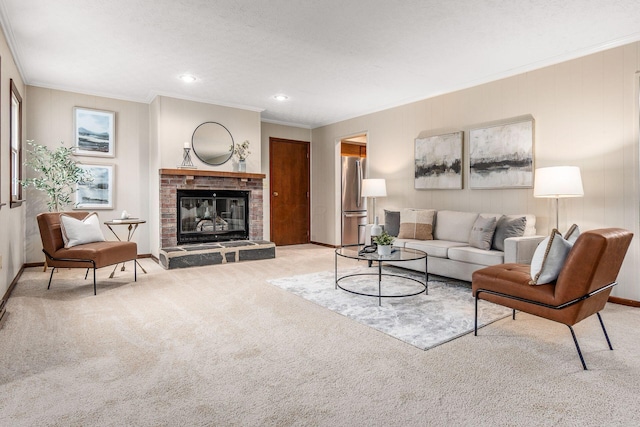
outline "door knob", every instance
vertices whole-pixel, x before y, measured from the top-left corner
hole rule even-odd
[[[279,195],[278,192],[273,192],[273,196],[276,197]]]

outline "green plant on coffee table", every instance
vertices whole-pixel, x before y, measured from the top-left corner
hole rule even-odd
[[[391,245],[395,239],[394,237],[389,234],[385,231],[383,231],[380,235],[376,236],[373,237],[373,241],[378,245],[383,246]]]
[[[93,177],[89,171],[80,167],[77,161],[73,157],[74,148],[64,146],[63,141],[57,149],[51,150],[46,146],[37,144],[32,141],[26,141],[31,148],[27,150],[27,160],[23,163],[39,175],[37,177],[25,179],[20,182],[24,188],[32,186],[36,189],[44,192],[49,198],[47,204],[49,211],[58,211],[71,203],[71,194],[75,192],[77,183],[89,183],[93,181]]]

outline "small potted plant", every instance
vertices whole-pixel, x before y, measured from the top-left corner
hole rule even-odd
[[[391,254],[392,244],[395,238],[389,234],[385,230],[379,235],[373,237],[373,241],[376,243],[379,256],[387,256]]]

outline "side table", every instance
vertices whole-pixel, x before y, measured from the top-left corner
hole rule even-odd
[[[131,241],[132,238],[139,225],[146,223],[146,220],[136,219],[132,218],[128,219],[105,221],[104,223],[118,240],[122,241],[118,234],[113,230],[112,226],[124,225],[128,225],[128,230],[127,241]],[[136,258],[135,262],[145,274],[147,274],[146,270],[142,266]],[[117,268],[118,264],[116,264],[109,278],[113,278],[115,272]],[[122,263],[121,271],[125,271],[125,265],[126,264]]]

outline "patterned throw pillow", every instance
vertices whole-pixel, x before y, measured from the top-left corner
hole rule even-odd
[[[554,229],[549,237],[545,238],[537,247],[532,258],[530,270],[531,278],[530,285],[547,284],[556,280],[562,269],[567,256],[573,245],[573,244],[564,239],[557,229]]]
[[[433,225],[435,214],[435,210],[431,209],[403,209],[400,213],[400,224],[398,238],[404,239],[433,240]]]
[[[580,234],[580,230],[578,226],[574,223],[569,229],[563,238],[572,244],[574,244]]]
[[[65,248],[70,248],[79,245],[89,243],[105,241],[104,235],[101,230],[98,216],[96,212],[92,212],[85,217],[84,219],[80,220],[65,214],[64,213],[60,215],[60,224]]]
[[[492,245],[493,237],[496,227],[497,221],[495,217],[486,218],[479,215],[473,226],[469,239],[470,246],[485,250],[490,250]]]

